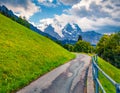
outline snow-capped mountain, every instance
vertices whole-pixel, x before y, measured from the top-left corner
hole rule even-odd
[[[70,40],[77,41],[78,39],[78,37],[82,32],[80,28],[77,24],[72,24],[68,23],[62,30],[63,38],[61,39],[66,40]]]
[[[46,33],[56,38],[61,41],[63,41],[61,42],[65,44],[69,43],[73,44],[76,42],[77,42],[79,35],[81,35],[83,40],[87,41],[94,45],[96,45],[100,38],[101,38],[102,34],[98,33],[94,31],[81,32],[83,31],[81,29],[77,24],[73,23],[70,23],[66,24],[61,30],[62,34],[62,38],[59,34],[59,32],[58,34],[56,30],[55,32],[55,27],[52,26],[52,24],[48,25],[44,30],[44,33]]]

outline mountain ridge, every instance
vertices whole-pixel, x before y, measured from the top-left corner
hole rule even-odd
[[[55,37],[59,40],[64,44],[75,44],[78,40],[79,35],[81,35],[83,40],[84,40],[91,43],[92,45],[96,45],[98,41],[99,41],[102,36],[103,35],[99,33],[94,31],[90,31],[82,32],[81,28],[76,24],[74,23],[68,23],[62,28],[64,29],[61,29],[63,36],[64,37],[60,37],[60,36],[57,32],[57,31],[56,32],[54,28],[50,23],[50,27],[51,26],[53,30],[51,32],[51,29],[47,29],[47,33],[44,29],[43,33],[44,32],[53,36],[54,37]],[[56,35],[52,35],[55,34],[56,34],[56,33],[58,34]],[[45,29],[49,27],[49,24],[48,27],[45,28]],[[51,34],[52,32],[53,34]]]

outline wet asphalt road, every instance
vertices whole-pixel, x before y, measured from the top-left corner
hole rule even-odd
[[[88,67],[89,66],[91,57],[87,55],[83,54],[77,54],[77,55],[76,59],[73,60],[57,68],[52,71],[41,77],[35,81],[33,82],[29,85],[18,91],[17,93],[85,93],[85,87],[86,83],[85,85],[87,71]]]

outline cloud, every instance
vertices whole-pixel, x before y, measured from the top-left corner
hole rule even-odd
[[[90,20],[87,18],[86,17],[82,18],[82,19],[72,15],[63,14],[61,15],[55,15],[54,18],[49,18],[40,20],[40,22],[38,26],[38,28],[42,30],[43,32],[45,28],[50,24],[54,27],[56,32],[59,33],[60,36],[62,36],[62,32],[61,31],[67,23],[77,23],[80,27],[80,29],[81,27],[83,31],[92,30],[97,30],[98,28],[92,25],[96,24],[94,21]]]
[[[56,32],[58,32],[62,37],[62,33],[61,31],[66,24],[69,23],[76,23],[80,26],[83,31],[93,30],[97,31],[101,31],[103,27],[105,31],[105,28],[110,27],[117,27],[117,29],[120,25],[120,21],[119,23],[120,17],[119,19],[120,12],[117,10],[120,10],[120,6],[113,0],[108,0],[110,1],[106,0],[81,0],[80,2],[73,5],[72,5],[71,9],[68,9],[67,12],[66,11],[65,9],[66,14],[56,15],[55,14],[54,18],[52,18],[44,19],[40,20],[39,28],[43,30],[48,24],[52,24],[54,27]],[[113,30],[115,29],[111,29]]]
[[[61,4],[61,3],[65,5],[70,5],[70,6],[75,4],[81,1],[82,0],[38,0],[39,3],[46,6],[50,7],[54,7],[52,6],[56,7],[56,6]]]
[[[52,2],[54,1],[52,0],[37,0],[42,3],[47,2],[53,3]]]
[[[57,0],[38,0],[39,4],[49,7],[55,7],[60,4],[59,3]]]
[[[61,14],[63,15],[58,16],[60,15],[55,15],[54,18],[49,18],[40,20],[40,22],[38,26],[38,28],[42,30],[43,32],[45,28],[50,24],[54,27],[56,32],[59,33],[60,36],[63,36],[61,31],[65,25],[69,22],[73,22],[73,18],[70,18],[73,16],[67,16],[69,15]],[[71,19],[71,20],[70,21],[70,19]]]
[[[73,5],[81,1],[82,0],[60,0],[58,1],[66,5]]]
[[[120,8],[119,4],[120,4],[119,0],[82,0],[78,3],[73,5],[72,8],[67,11],[69,13],[73,15],[75,15],[79,17],[87,17],[91,18],[89,17],[102,18],[108,17],[113,18],[118,18],[120,13],[119,10],[120,12]]]
[[[66,24],[69,23],[76,23],[80,26],[83,31],[92,30],[100,31],[100,29],[104,28],[103,30],[108,27],[119,27],[120,25],[120,16],[119,18],[120,12],[120,1],[118,0],[38,0],[38,1],[40,5],[44,5],[49,7],[53,7],[61,3],[61,8],[63,3],[65,5],[70,5],[71,8],[67,9],[64,10],[63,14],[59,15],[54,15],[54,17],[52,18],[41,19],[39,23],[35,24],[42,30],[44,30],[45,27],[50,24],[54,27],[56,32],[58,32],[62,37],[62,33],[61,31]],[[32,0],[0,0],[0,5],[5,5],[10,9],[14,11],[14,13],[18,14],[19,15],[24,16],[28,19],[37,12],[40,11],[40,8],[33,3]]]
[[[101,18],[102,16],[102,18],[105,17],[109,17],[112,15],[108,14],[110,13],[106,11],[102,8],[105,6],[102,6],[102,2],[99,1],[101,0],[82,0],[80,3],[73,5],[71,9],[70,9],[67,11],[73,15],[75,15],[79,17],[90,17],[88,18],[93,17]]]
[[[120,1],[118,0],[82,0],[78,3],[73,5],[71,9],[67,10],[67,13],[76,17],[81,21],[77,22],[82,25],[83,24],[89,23],[88,24],[91,26],[87,26],[83,28],[86,29],[84,28],[89,29],[90,27],[100,29],[103,27],[101,26],[106,26],[107,28],[107,24],[109,26],[111,25],[116,26],[120,26],[120,21],[119,23],[120,17],[119,19],[120,11],[119,13],[120,9]],[[81,24],[82,20],[84,20],[84,23]]]
[[[10,0],[12,1],[8,0],[0,0],[0,5],[4,5],[8,7],[9,9],[13,10],[14,13],[21,16],[24,16],[28,19],[35,13],[41,10],[40,9],[40,8],[34,4],[31,0]]]

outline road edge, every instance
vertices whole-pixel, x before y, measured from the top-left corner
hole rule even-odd
[[[89,70],[88,71],[87,84],[87,93],[95,93],[94,89],[94,85],[92,72],[92,63],[90,63]]]

